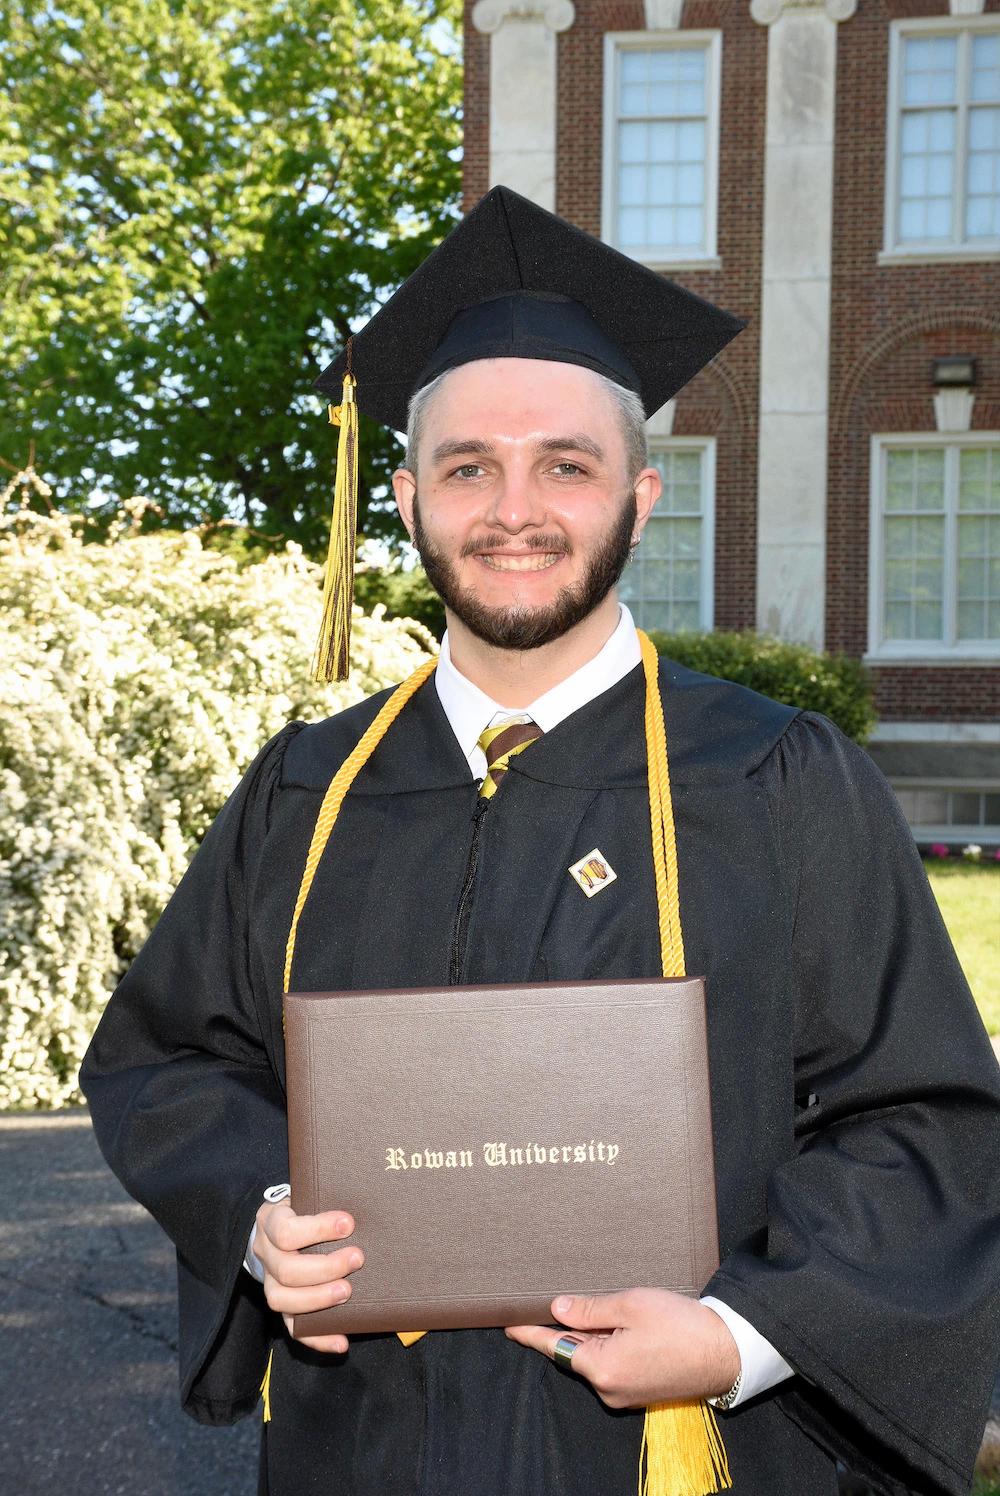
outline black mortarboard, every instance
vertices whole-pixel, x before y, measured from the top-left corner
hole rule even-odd
[[[640,395],[648,418],[678,391],[746,325],[744,321],[670,281],[507,188],[494,187],[451,232],[352,340],[351,354],[357,402],[363,412],[391,430],[405,430],[409,402],[414,392],[443,371],[478,359],[512,357],[574,363],[596,370]],[[319,390],[339,397],[348,358],[344,349],[314,383]]]
[[[358,409],[389,429],[404,430],[412,395],[439,374],[465,363],[492,358],[528,358],[576,364],[595,370],[639,395],[649,418],[741,330],[745,322],[671,282],[507,188],[498,185],[449,234],[315,381],[316,388],[342,401],[330,407],[331,421],[341,426],[332,524],[325,579],[323,619],[314,665],[317,679],[345,678],[348,672],[355,537]]]

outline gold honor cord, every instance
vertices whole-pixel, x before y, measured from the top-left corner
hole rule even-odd
[[[711,1496],[732,1486],[725,1448],[711,1406],[700,1400],[657,1403],[647,1408],[639,1458],[639,1496]],[[664,720],[659,687],[658,656],[646,633],[638,631],[645,681],[645,727],[651,834],[663,977],[684,976],[685,966],[679,907],[678,871]],[[298,924],[320,860],[350,786],[406,703],[435,670],[433,658],[408,677],[387,701],[329,784],[318,814],[294,910],[285,956],[284,991],[289,992]],[[425,1332],[413,1331],[398,1334],[405,1345],[414,1343]],[[270,1356],[261,1391],[269,1394]],[[265,1421],[271,1416],[269,1395],[265,1399]]]

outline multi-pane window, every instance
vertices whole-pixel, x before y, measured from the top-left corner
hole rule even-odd
[[[899,33],[896,66],[895,190],[887,242],[894,247],[962,248],[989,247],[1000,241],[1000,28]]]
[[[606,86],[605,209],[604,237],[624,252],[647,263],[711,256],[715,251],[715,185],[717,150],[717,44],[710,40],[672,44],[650,44],[647,38],[642,46],[610,38]]]
[[[966,833],[979,831],[1000,832],[1000,790],[972,786],[922,785],[911,783],[894,783],[893,788],[910,825],[915,828],[931,828],[945,830],[959,828]]]
[[[959,455],[958,500],[958,585],[957,590],[958,638],[972,640],[1000,640],[1000,447],[961,450]]]
[[[917,444],[883,442],[875,457],[874,554],[872,651],[899,652],[905,645],[993,652],[1000,649],[1000,443],[940,442]]]
[[[642,540],[623,576],[619,591],[640,627],[673,632],[711,627],[712,597],[711,453],[709,448],[678,445],[651,451],[650,462],[659,469],[663,482],[663,493],[644,530]]]
[[[889,450],[886,455],[886,486],[884,528],[885,546],[885,592],[883,637],[887,640],[940,640],[943,636],[944,548],[945,542],[944,449],[939,449]]]

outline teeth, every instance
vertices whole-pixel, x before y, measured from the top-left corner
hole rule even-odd
[[[521,556],[503,556],[492,554],[483,554],[482,558],[491,569],[503,571],[535,571],[545,569],[554,564],[559,558],[558,554],[546,553]]]

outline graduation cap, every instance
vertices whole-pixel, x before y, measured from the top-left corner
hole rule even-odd
[[[649,419],[746,325],[744,320],[720,309],[503,186],[493,188],[450,233],[321,374],[314,387],[342,402],[330,408],[331,422],[340,426],[333,521],[324,592],[324,621],[314,664],[318,680],[347,677],[356,518],[358,409],[393,431],[405,430],[411,396],[442,373],[477,359],[528,358],[575,364],[590,368],[638,395]]]

